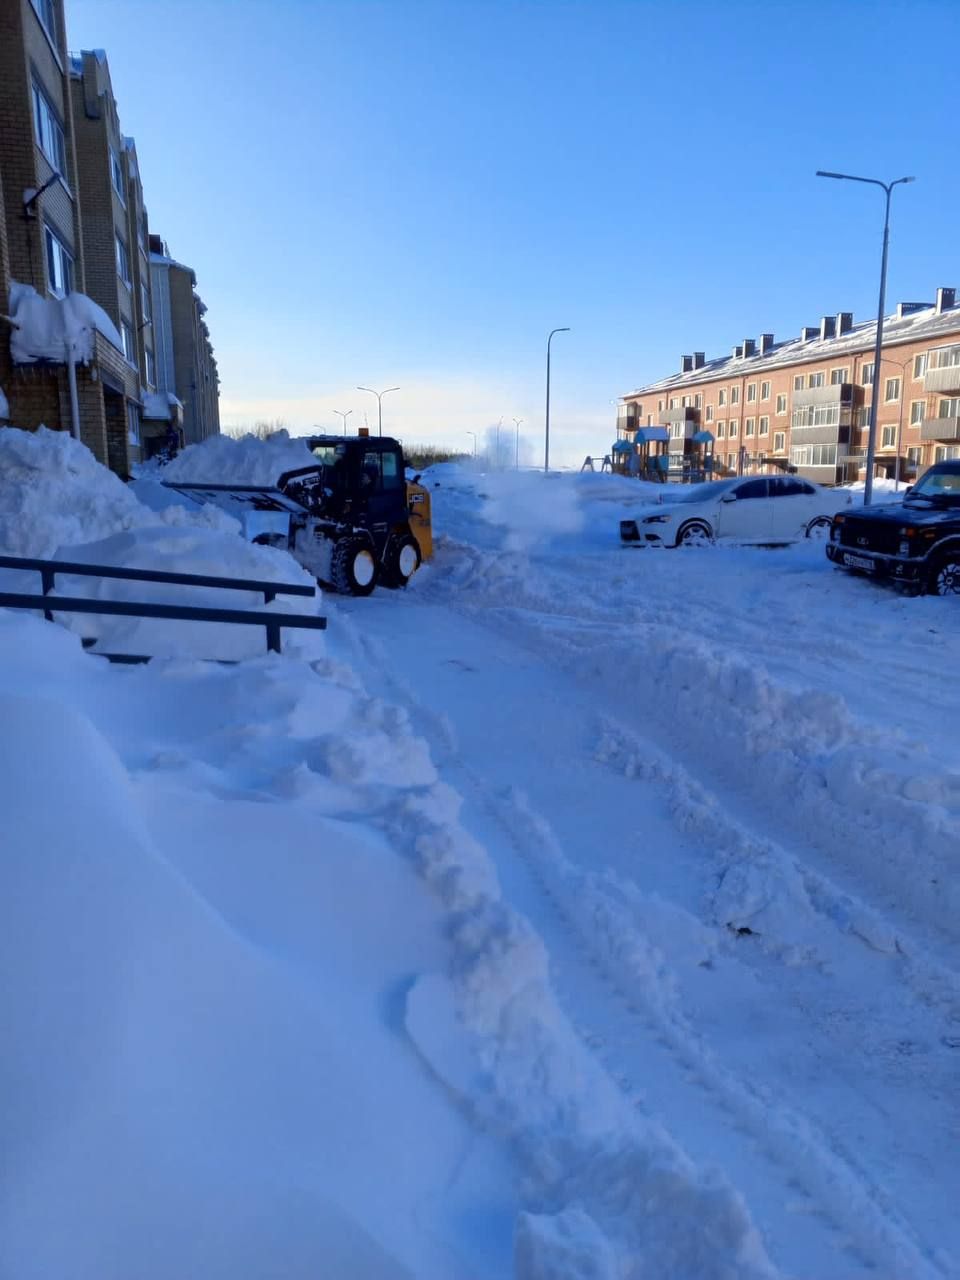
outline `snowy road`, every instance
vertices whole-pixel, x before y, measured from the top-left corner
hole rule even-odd
[[[918,865],[955,846],[953,774],[937,782],[908,741],[898,762],[903,794],[889,795],[873,815],[852,813],[860,794],[845,782],[883,764],[868,712],[882,719],[885,697],[901,697],[909,653],[893,653],[870,688],[864,720],[846,722],[847,704],[825,697],[811,707],[790,701],[804,674],[785,649],[791,637],[803,651],[803,588],[778,615],[750,608],[715,575],[712,593],[679,609],[680,593],[645,608],[625,604],[645,567],[640,556],[612,562],[627,581],[610,582],[610,556],[555,555],[490,554],[500,532],[477,523],[473,542],[448,540],[415,590],[342,604],[330,636],[373,688],[409,709],[413,729],[426,736],[441,777],[465,797],[463,822],[494,859],[507,901],[530,920],[548,947],[554,989],[577,1032],[640,1114],[656,1119],[698,1164],[717,1167],[745,1197],[773,1261],[788,1275],[918,1277],[958,1275],[956,1074],[960,1063],[960,993],[950,915],[934,888],[894,893],[900,839],[913,843]],[[628,647],[643,642],[645,664],[675,676],[690,644],[702,645],[722,636],[728,669],[702,663],[698,705],[645,685]],[[815,720],[843,741],[832,762],[843,785],[812,799],[798,760],[823,743],[797,742],[793,773],[778,756],[779,734],[803,735]],[[897,718],[903,733],[931,726],[932,681],[914,664],[909,714]],[[862,657],[850,620],[829,638],[826,661],[845,680]],[[771,658],[718,703],[709,679],[721,683],[763,637]],[[848,832],[874,823],[884,834],[869,868]],[[922,781],[949,802],[935,818],[908,798]],[[820,571],[806,550],[765,554],[798,557],[791,571]],[[942,610],[918,641],[922,647],[953,619]],[[697,589],[701,566],[688,556],[675,562]],[[678,639],[677,625],[693,618],[697,634]],[[450,519],[460,535],[468,521],[450,505]],[[766,735],[750,761],[750,735]],[[806,630],[820,635],[823,620],[813,615]]]

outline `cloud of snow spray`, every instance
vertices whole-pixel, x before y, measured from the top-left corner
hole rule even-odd
[[[488,473],[482,479],[482,495],[485,499],[480,513],[484,521],[504,529],[504,549],[517,552],[528,551],[559,534],[579,532],[584,526],[584,517],[575,486],[558,484],[556,478],[539,472],[503,471]]]

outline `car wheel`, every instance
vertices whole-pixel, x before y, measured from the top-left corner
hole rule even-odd
[[[827,516],[818,516],[809,522],[806,527],[805,534],[806,538],[818,541],[826,541],[829,537],[832,520]]]
[[[706,546],[713,543],[713,534],[709,525],[702,521],[690,521],[679,529],[676,545],[682,547]]]
[[[929,594],[940,596],[960,595],[960,553],[954,552],[945,555],[936,562],[932,570],[928,583]]]
[[[418,542],[412,535],[404,535],[387,552],[383,568],[382,579],[383,585],[396,588],[405,587],[421,565],[421,554]]]
[[[367,596],[373,591],[378,578],[379,566],[372,546],[363,539],[349,537],[338,540],[331,555],[330,570],[331,582],[337,592],[344,595]]]

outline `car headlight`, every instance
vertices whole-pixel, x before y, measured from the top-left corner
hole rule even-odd
[[[645,517],[641,522],[645,524],[658,523],[668,523],[671,519],[671,515],[666,514]]]

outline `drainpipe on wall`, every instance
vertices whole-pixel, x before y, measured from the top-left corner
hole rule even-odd
[[[68,338],[65,342],[65,351],[70,397],[71,421],[71,436],[80,442],[80,427],[74,344]]]

